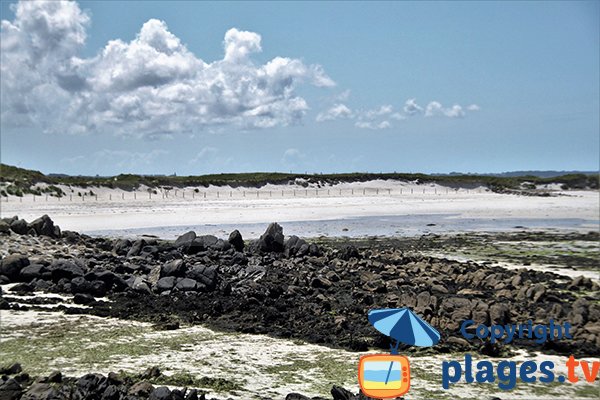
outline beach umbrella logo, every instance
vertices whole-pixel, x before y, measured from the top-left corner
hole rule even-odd
[[[408,392],[410,385],[410,366],[408,358],[397,353],[400,343],[424,347],[432,346],[438,343],[440,339],[439,332],[408,308],[398,308],[396,309],[377,309],[369,311],[368,320],[375,329],[392,339],[390,346],[390,354],[375,354],[362,356],[360,360],[358,377],[362,392],[369,397],[382,399],[398,397]]]

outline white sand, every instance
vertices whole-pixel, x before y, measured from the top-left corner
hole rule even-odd
[[[515,219],[548,219],[575,218],[593,221],[587,228],[595,231],[600,212],[600,200],[598,191],[557,191],[555,197],[536,197],[496,194],[479,187],[459,190],[438,185],[379,180],[360,183],[348,183],[319,188],[294,185],[268,185],[260,189],[220,187],[178,189],[151,195],[146,191],[128,192],[115,189],[99,188],[73,189],[62,187],[68,195],[61,199],[28,195],[21,199],[13,196],[3,198],[0,204],[0,216],[5,217],[15,215],[29,220],[48,213],[62,229],[86,232],[104,230],[115,230],[164,226],[176,226],[232,224],[331,220],[361,217],[411,215],[452,214],[452,218]],[[91,189],[95,196],[88,195]]]

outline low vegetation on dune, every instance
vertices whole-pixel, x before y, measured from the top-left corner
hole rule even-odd
[[[103,187],[134,191],[142,185],[152,188],[165,187],[207,187],[211,185],[218,186],[245,187],[261,187],[267,184],[284,184],[297,183],[307,186],[312,184],[323,185],[354,182],[364,182],[372,180],[390,180],[415,182],[419,184],[434,183],[455,187],[469,187],[484,186],[498,192],[535,189],[538,185],[557,184],[563,189],[599,189],[599,178],[597,174],[576,173],[553,177],[542,177],[530,175],[518,176],[498,176],[465,174],[431,175],[419,173],[366,173],[306,174],[266,172],[209,174],[194,176],[121,174],[107,177],[91,176],[46,175],[38,171],[30,170],[4,164],[0,164],[0,196],[29,194],[63,196],[64,192],[55,185],[64,185],[84,188],[91,187]]]

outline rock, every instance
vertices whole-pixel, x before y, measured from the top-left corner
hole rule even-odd
[[[309,246],[306,241],[294,235],[293,235],[285,242],[284,249],[284,255],[287,257],[296,256],[294,255],[302,256],[308,254]]]
[[[29,230],[33,230],[38,235],[43,236],[47,236],[51,237],[56,238],[60,237],[60,228],[54,225],[54,223],[47,214],[31,222],[28,226]]]
[[[140,277],[135,277],[131,285],[131,287],[134,291],[151,294],[152,293],[149,287],[145,281]]]
[[[144,239],[137,239],[133,244],[127,253],[126,257],[128,258],[140,255],[140,254],[146,243]]]
[[[163,387],[158,387],[153,390],[148,399],[151,400],[170,400],[171,398],[171,392],[167,387],[161,386]]]
[[[345,245],[339,253],[338,256],[340,259],[348,261],[352,258],[360,259],[360,254],[355,246],[351,245]]]
[[[22,393],[22,388],[20,384],[14,379],[11,378],[3,382],[0,379],[0,399],[5,400],[20,400]]]
[[[20,235],[24,235],[27,234],[28,229],[28,225],[26,221],[23,219],[19,219],[14,221],[10,224],[10,229],[14,232]]]
[[[156,284],[162,276],[162,266],[158,265],[154,267],[153,267],[148,276],[147,282],[153,287],[157,285]]]
[[[218,239],[216,243],[210,247],[211,249],[222,252],[229,250],[232,247],[230,243],[229,242],[222,239]]]
[[[184,278],[180,280],[179,280],[175,286],[176,290],[184,292],[189,291],[195,291],[197,288],[197,282],[193,279],[188,278]]]
[[[26,256],[18,254],[11,254],[2,259],[0,266],[0,274],[8,277],[11,281],[15,281],[19,279],[20,273],[22,269],[30,264],[29,260]]]
[[[119,400],[123,398],[124,397],[122,392],[121,391],[117,385],[111,384],[106,389],[102,394],[102,396],[100,400]]]
[[[274,222],[269,225],[265,232],[258,240],[257,244],[260,251],[265,253],[270,252],[282,252],[284,249],[284,241],[283,228],[279,224]]]
[[[70,279],[80,276],[84,275],[83,269],[73,262],[69,260],[64,259],[60,259],[53,262],[49,267],[53,281],[56,282],[63,278]]]
[[[44,265],[38,264],[32,264],[23,268],[20,272],[20,279],[26,282],[30,282],[34,279],[41,278],[42,274],[46,269]]]
[[[174,287],[176,282],[176,278],[171,276],[172,277],[165,277],[158,280],[155,286],[155,290],[160,293],[161,292],[172,290]]]
[[[6,235],[4,234],[10,235],[11,233],[10,225],[5,221],[4,220],[0,220],[0,234]]]
[[[332,282],[327,279],[323,277],[315,277],[311,282],[311,287],[315,288],[319,288],[326,289],[332,286]]]
[[[14,363],[10,365],[5,367],[0,367],[0,375],[14,375],[19,373],[22,372],[22,367],[20,363]]]
[[[184,260],[179,259],[168,262],[162,268],[162,276],[170,276],[185,277],[186,267]]]
[[[23,294],[26,293],[32,293],[34,290],[32,286],[30,284],[26,283],[18,283],[10,289],[10,292],[19,293]]]
[[[311,398],[297,393],[289,393],[285,398],[285,400],[311,400]]]
[[[73,298],[73,303],[75,304],[86,305],[95,302],[95,298],[92,296],[88,294],[82,293],[76,293]]]
[[[353,394],[347,390],[341,387],[337,386],[334,385],[331,390],[331,396],[332,394],[334,400],[355,400],[355,398],[354,394]]]
[[[235,250],[239,252],[243,251],[244,247],[244,242],[241,233],[237,230],[235,230],[229,234],[228,242],[232,245]]]
[[[115,241],[115,242],[112,249],[113,252],[118,255],[126,255],[128,251],[131,246],[132,245],[130,240],[128,239],[119,239]]]
[[[51,384],[44,382],[35,383],[30,387],[27,390],[21,398],[21,400],[51,400],[55,399],[66,398],[66,396],[60,394]]]
[[[201,288],[199,289],[204,289],[208,291],[213,291],[216,287],[218,282],[217,278],[218,274],[217,268],[213,266],[196,265],[189,270],[186,276],[195,280],[200,283]]]
[[[160,368],[157,366],[153,366],[148,368],[141,374],[141,378],[145,380],[159,377],[161,374]]]
[[[497,325],[503,325],[510,322],[510,309],[507,304],[500,303],[491,305],[489,309],[490,323]]]
[[[194,231],[190,231],[178,237],[174,243],[174,247],[185,253],[187,253],[192,243],[196,238],[196,234]]]
[[[58,383],[62,382],[62,375],[60,371],[54,371],[48,376],[47,381],[51,383]]]
[[[130,395],[147,398],[150,394],[151,393],[153,392],[154,388],[149,382],[143,381],[144,382],[140,382],[136,383],[129,388],[128,393]]]

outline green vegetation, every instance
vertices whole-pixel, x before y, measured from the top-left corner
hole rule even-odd
[[[529,189],[536,185],[556,183],[567,189],[599,188],[599,180],[597,175],[573,174],[550,178],[541,178],[533,176],[507,177],[500,177],[477,175],[431,175],[416,173],[352,173],[330,174],[301,174],[266,172],[213,174],[194,176],[153,176],[130,174],[122,174],[112,177],[64,176],[47,176],[38,171],[28,170],[0,163],[0,180],[8,183],[25,193],[33,193],[30,188],[38,183],[53,185],[61,184],[86,188],[92,186],[99,186],[129,190],[136,190],[141,184],[152,188],[169,186],[173,187],[200,186],[208,187],[210,185],[220,186],[229,185],[235,187],[259,187],[269,184],[286,184],[299,178],[307,185],[311,183],[322,183],[361,182],[378,179],[389,180],[415,181],[419,183],[437,183],[455,187],[475,187],[481,185],[496,191]]]

